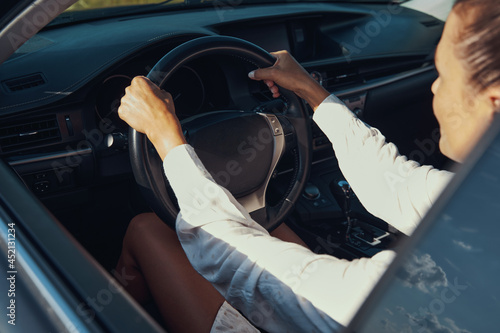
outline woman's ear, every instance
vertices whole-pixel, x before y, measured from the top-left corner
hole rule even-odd
[[[495,112],[500,113],[500,97],[496,98],[494,98],[493,103]]]
[[[495,86],[497,87],[490,88],[489,91],[489,97],[494,114],[495,113],[500,113],[500,86]]]

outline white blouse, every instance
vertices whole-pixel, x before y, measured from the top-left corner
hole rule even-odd
[[[181,209],[176,222],[178,237],[193,267],[216,287],[230,304],[243,313],[253,324],[270,332],[333,332],[348,324],[396,254],[389,250],[383,251],[370,258],[363,258],[350,261],[338,259],[329,255],[319,255],[297,244],[285,242],[273,237],[250,217],[248,213],[227,190],[217,185],[190,145],[182,145],[173,149],[164,159],[164,170],[178,200]],[[452,173],[437,170],[429,166],[421,166],[401,155],[393,144],[387,144],[379,131],[363,123],[337,98],[333,94],[323,101],[314,114],[314,120],[332,142],[341,170],[366,209],[408,235],[412,233],[423,216],[452,177]]]

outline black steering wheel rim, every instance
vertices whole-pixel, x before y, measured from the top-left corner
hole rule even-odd
[[[208,36],[191,40],[175,48],[162,58],[148,74],[148,78],[161,88],[176,70],[193,60],[210,55],[230,55],[239,58],[252,64],[257,68],[272,66],[276,59],[265,50],[249,42],[234,37],[218,36]],[[292,210],[302,191],[308,178],[311,159],[311,127],[308,113],[302,102],[293,92],[280,88],[280,94],[286,102],[286,110],[283,116],[293,128],[296,143],[295,147],[298,158],[294,177],[284,198],[276,206],[266,207],[259,213],[251,216],[269,231],[276,228]],[[135,178],[145,198],[149,203],[154,212],[168,225],[175,228],[175,221],[178,211],[171,198],[163,174],[163,168],[159,157],[156,152],[152,150],[145,135],[130,128],[129,139],[130,158]]]

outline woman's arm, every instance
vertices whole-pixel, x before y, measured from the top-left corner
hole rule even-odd
[[[268,86],[275,97],[279,97],[279,91],[275,83],[285,88],[293,91],[306,100],[315,112],[313,118],[332,143],[341,171],[366,209],[374,215],[384,220],[406,234],[410,235],[451,178],[453,173],[437,170],[430,166],[423,166],[400,155],[396,146],[391,143],[386,143],[385,138],[378,130],[367,125],[360,120],[335,96],[331,95],[304,70],[287,51],[273,53],[277,60],[273,67],[256,70],[250,73],[249,77],[256,80],[263,80]]]
[[[164,169],[177,198],[181,209],[176,223],[179,239],[193,267],[216,287],[229,303],[244,313],[254,324],[271,332],[298,331],[334,332],[340,330],[340,325],[347,325],[392,260],[394,252],[384,251],[370,259],[366,258],[352,261],[341,260],[328,255],[318,255],[297,244],[284,242],[269,235],[267,231],[251,219],[246,211],[228,191],[216,184],[204,167],[191,146],[183,145],[173,149],[164,160]]]
[[[453,176],[450,172],[437,170],[431,166],[420,166],[417,162],[409,160],[404,156],[400,155],[396,146],[391,143],[387,143],[384,136],[376,129],[367,125],[358,118],[335,96],[331,95],[315,110],[313,118],[332,143],[341,171],[366,209],[371,213],[389,223],[405,234],[410,235]]]
[[[178,237],[193,267],[215,286],[226,299],[258,326],[270,331],[316,331],[331,332],[348,323],[393,258],[394,252],[384,251],[370,259],[361,259],[350,262],[325,255],[317,255],[300,245],[284,242],[269,235],[267,231],[251,219],[249,215],[228,191],[216,184],[191,147],[185,143],[170,95],[163,92],[148,80],[141,77],[134,79],[121,103],[119,114],[131,126],[148,136],[164,160],[165,171],[178,200],[181,210],[177,220]]]

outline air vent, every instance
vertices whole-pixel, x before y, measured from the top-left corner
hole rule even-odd
[[[358,68],[340,68],[336,70],[327,71],[323,76],[323,85],[328,89],[334,90],[347,85],[360,84],[364,83],[364,78],[358,72]]]
[[[32,148],[42,145],[59,141],[61,138],[60,132],[57,120],[55,115],[51,115],[27,120],[23,120],[2,124],[0,128],[0,147],[3,153]]]
[[[344,66],[327,70],[323,72],[319,71],[323,80],[323,85],[328,90],[333,91],[366,83],[371,81],[385,78],[422,67],[425,62],[425,56],[410,57],[395,59],[375,59],[353,63],[349,66]]]
[[[3,85],[6,87],[9,92],[15,92],[27,89],[36,87],[42,85],[46,83],[45,79],[41,73],[37,73],[30,75],[16,78],[3,81]]]

